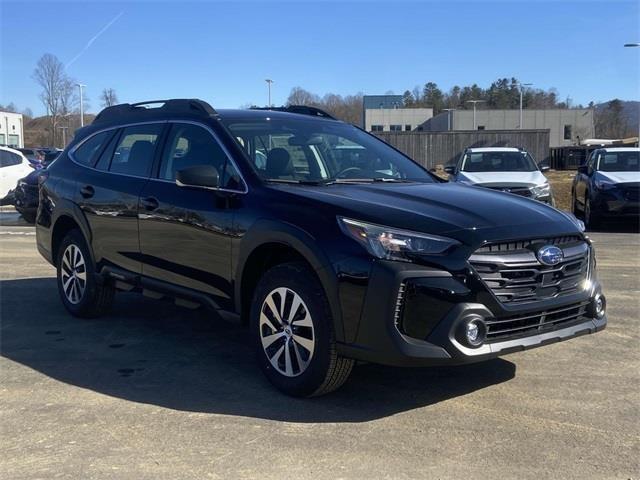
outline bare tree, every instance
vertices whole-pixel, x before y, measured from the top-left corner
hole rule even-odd
[[[115,105],[119,103],[115,89],[111,88],[105,88],[102,92],[100,99],[103,107],[107,107]]]
[[[294,87],[291,91],[287,100],[287,105],[316,105],[320,104],[320,98],[316,95],[300,87]]]
[[[50,139],[51,145],[55,145],[56,127],[61,108],[61,94],[66,76],[64,72],[64,66],[55,55],[47,53],[40,58],[33,73],[33,78],[42,88],[40,98],[49,116],[50,132]]]

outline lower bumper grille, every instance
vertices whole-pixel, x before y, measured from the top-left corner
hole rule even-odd
[[[584,302],[563,307],[552,309],[531,314],[495,319],[488,319],[486,323],[487,325],[487,343],[490,343],[507,339],[534,335],[566,327],[584,320],[589,302]]]

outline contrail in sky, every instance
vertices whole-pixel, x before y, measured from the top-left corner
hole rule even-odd
[[[124,11],[122,11],[117,15],[109,22],[95,35],[89,40],[82,50],[65,65],[65,70],[71,65],[81,56],[88,50],[95,41],[97,39],[110,27],[123,15]]]

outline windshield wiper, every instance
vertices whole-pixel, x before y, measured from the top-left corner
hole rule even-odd
[[[393,178],[378,177],[376,178],[339,178],[331,180],[324,182],[328,185],[333,184],[350,184],[373,183],[414,183],[410,180]]]
[[[320,185],[324,185],[327,183],[324,181],[307,180],[287,179],[281,179],[269,178],[264,180],[267,182],[272,183],[294,184],[307,185],[313,185],[315,186]]]

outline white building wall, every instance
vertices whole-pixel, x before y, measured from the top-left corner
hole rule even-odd
[[[19,148],[24,148],[23,114],[7,112],[0,112],[0,144],[12,146]]]

